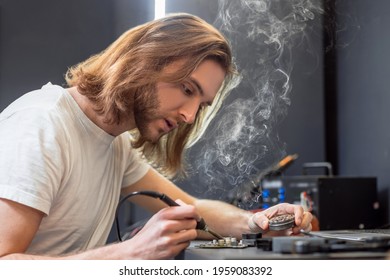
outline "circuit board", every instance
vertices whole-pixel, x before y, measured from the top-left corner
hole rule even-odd
[[[225,239],[221,239],[217,240],[215,239],[212,241],[208,241],[210,242],[202,243],[195,246],[199,248],[212,249],[220,249],[227,248],[236,249],[240,249],[248,247],[248,245],[243,243],[242,240],[238,242],[236,238],[228,237],[223,238]]]

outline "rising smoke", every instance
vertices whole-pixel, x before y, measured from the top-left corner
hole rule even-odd
[[[285,156],[285,145],[274,129],[275,125],[286,116],[290,100],[291,85],[290,76],[294,64],[292,50],[293,46],[305,44],[306,29],[311,21],[322,12],[322,1],[318,0],[219,0],[219,13],[214,25],[225,34],[232,46],[236,63],[241,76],[241,83],[232,91],[215,119],[210,125],[203,137],[189,152],[190,163],[193,169],[190,178],[191,188],[207,196],[227,200],[232,197],[245,196],[248,192],[248,183],[258,176],[262,171]],[[245,209],[251,205],[239,205]]]

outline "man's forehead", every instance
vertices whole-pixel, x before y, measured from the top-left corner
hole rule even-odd
[[[176,73],[177,70],[182,68],[188,60],[184,59],[178,59],[180,60],[176,60],[170,63],[163,68],[163,72],[167,74],[172,74]]]

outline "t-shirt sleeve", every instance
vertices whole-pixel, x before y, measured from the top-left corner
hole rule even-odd
[[[43,212],[48,215],[52,203],[55,198],[60,182],[63,168],[61,164],[63,151],[58,143],[59,139],[53,130],[53,126],[43,114],[35,114],[34,110],[23,110],[23,111],[0,117],[0,197],[20,203],[36,209]],[[30,117],[26,118],[27,113]]]

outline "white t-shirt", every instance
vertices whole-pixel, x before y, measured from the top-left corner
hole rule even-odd
[[[144,176],[150,167],[140,159],[137,153],[131,148],[129,132],[113,138],[87,118],[70,94],[63,88],[49,83],[40,89],[26,94],[14,102],[0,114],[0,197],[5,198],[38,209],[46,214],[32,243],[26,253],[56,255],[74,252],[104,245],[111,228],[120,194],[121,188],[136,182]]]

